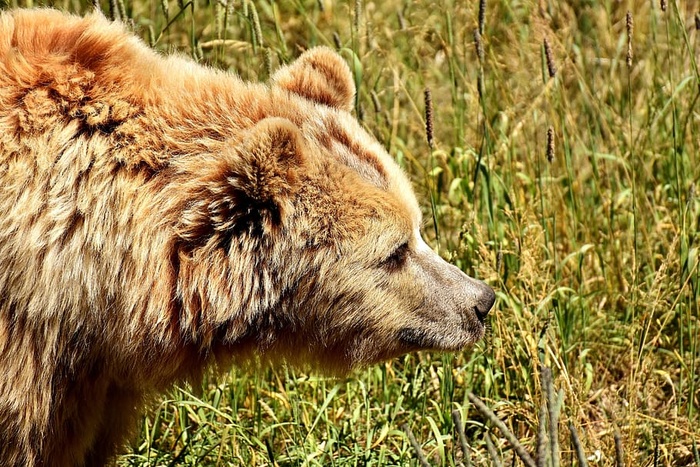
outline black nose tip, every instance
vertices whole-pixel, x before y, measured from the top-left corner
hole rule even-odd
[[[488,286],[484,284],[479,296],[475,307],[475,311],[479,320],[482,321],[486,318],[491,309],[492,308],[496,298],[495,292]]]

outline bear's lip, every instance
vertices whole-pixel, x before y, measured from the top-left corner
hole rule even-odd
[[[468,327],[457,330],[451,330],[447,332],[416,327],[405,327],[398,330],[397,337],[401,344],[411,349],[420,350],[457,351],[467,348],[483,338],[486,326],[483,321],[479,319]]]

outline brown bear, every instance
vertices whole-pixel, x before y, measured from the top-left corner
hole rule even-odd
[[[313,366],[335,374],[420,349],[458,350],[479,340],[495,296],[491,289],[442,260],[420,238],[421,214],[408,180],[390,156],[350,115],[355,91],[349,67],[328,48],[313,48],[275,74],[269,84],[252,84],[174,56],[162,58],[123,28],[96,13],[82,18],[44,9],[0,14],[0,463],[4,466],[100,466],[111,460],[136,424],[144,400],[178,381],[198,379],[209,366],[223,367],[258,356]]]

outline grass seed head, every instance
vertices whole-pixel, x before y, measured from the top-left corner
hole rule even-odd
[[[687,204],[689,208],[695,199],[696,193],[696,187],[695,183],[692,183],[689,188],[688,190],[687,197]]]
[[[273,65],[272,60],[272,52],[270,48],[266,48],[264,52],[266,77],[267,76],[268,77],[272,76]]]
[[[425,117],[426,135],[428,144],[432,151],[433,145],[433,139],[434,135],[433,130],[433,118],[432,95],[430,89],[426,88],[424,92],[425,112]]]
[[[482,38],[478,28],[474,32],[474,40],[476,52],[477,57],[480,64],[483,64],[484,60],[484,50]]]
[[[479,5],[478,17],[478,21],[479,33],[483,35],[484,31],[485,23],[486,0],[480,0]]]
[[[547,129],[546,144],[546,158],[549,163],[552,163],[554,160],[555,142],[554,144],[554,130],[552,126]]]
[[[254,3],[252,1],[250,4],[250,18],[253,24],[253,29],[255,41],[258,46],[263,47],[263,36],[261,27],[258,13]]]
[[[337,32],[333,32],[332,37],[333,37],[333,41],[336,48],[336,49],[340,50],[342,47],[342,43],[339,35]]]
[[[370,94],[373,104],[376,113],[380,113],[382,112],[382,108],[381,103],[376,92],[373,89]]]
[[[359,31],[360,27],[360,20],[362,13],[362,1],[360,0],[356,0],[354,4],[354,27],[356,31]]]
[[[632,39],[634,27],[633,19],[631,11],[628,10],[626,16],[627,41],[627,48],[626,63],[628,68],[632,67],[633,54],[632,43]]]
[[[556,66],[554,62],[551,46],[547,38],[544,38],[544,48],[547,67],[550,78],[555,78],[557,70]]]
[[[119,8],[117,0],[110,0],[110,19],[113,20],[118,20],[120,19],[120,15]]]

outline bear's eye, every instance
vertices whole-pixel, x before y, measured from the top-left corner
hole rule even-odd
[[[401,267],[405,263],[409,250],[409,246],[407,241],[396,248],[388,257],[381,261],[380,266],[389,270],[395,270]]]

